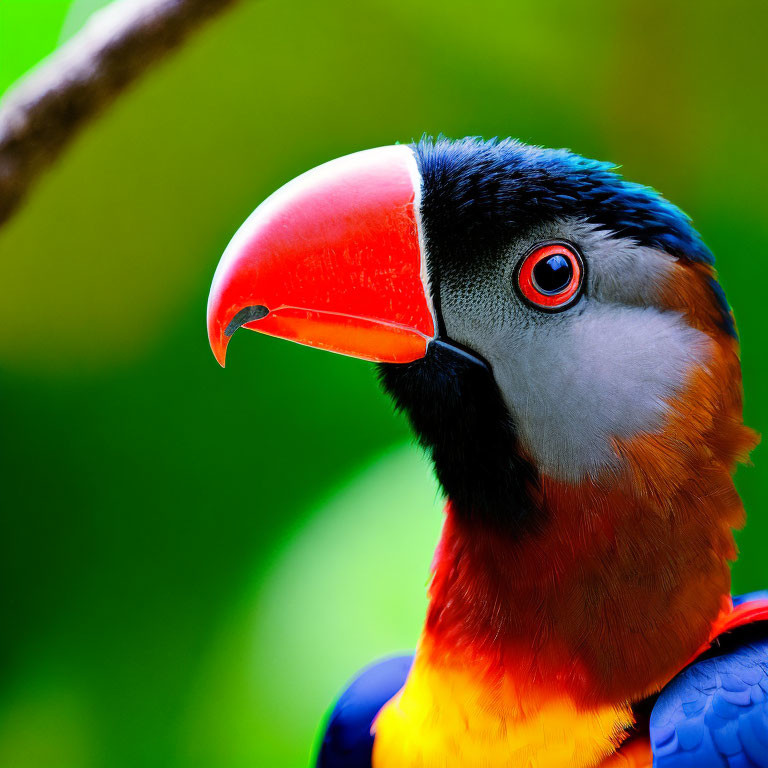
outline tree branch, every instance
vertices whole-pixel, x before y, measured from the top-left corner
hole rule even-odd
[[[0,225],[9,218],[41,171],[58,156],[81,127],[153,64],[182,43],[193,29],[238,0],[117,0],[91,17],[84,28],[11,89],[0,102]]]

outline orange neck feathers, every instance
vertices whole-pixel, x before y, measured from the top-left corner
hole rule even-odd
[[[731,479],[735,464],[754,444],[754,434],[742,425],[740,385],[723,392],[722,381],[740,381],[734,340],[722,333],[715,341],[708,366],[693,373],[686,394],[673,403],[664,431],[616,442],[616,450],[626,467],[618,476],[572,485],[543,478],[535,493],[544,522],[538,529],[516,537],[460,520],[449,503],[443,533],[436,557],[425,633],[441,654],[502,669],[523,681],[563,687],[582,702],[633,701],[653,691],[668,681],[707,639],[712,624],[729,603],[730,575],[728,562],[736,556],[731,530],[743,524],[743,509]]]

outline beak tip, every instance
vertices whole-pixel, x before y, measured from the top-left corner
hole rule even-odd
[[[209,332],[209,341],[210,347],[216,360],[221,367],[225,368],[226,353],[229,339],[223,332],[213,333]]]
[[[225,368],[226,356],[226,343],[213,350],[215,358],[221,368]]]
[[[214,281],[209,298],[206,317],[207,334],[210,348],[219,365],[224,369],[227,349],[231,334],[227,334],[226,322],[223,318],[221,295],[219,290],[215,290],[216,280]]]

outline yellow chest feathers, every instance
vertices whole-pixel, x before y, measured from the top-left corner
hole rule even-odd
[[[605,706],[584,711],[564,695],[531,690],[528,685],[525,692],[505,677],[492,680],[467,666],[430,661],[422,646],[403,690],[383,708],[375,723],[373,768],[588,768],[599,765],[617,749],[633,719],[629,706]]]

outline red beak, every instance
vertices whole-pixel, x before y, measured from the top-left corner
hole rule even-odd
[[[413,152],[407,146],[397,145],[360,152],[326,163],[289,182],[261,204],[240,228],[223,255],[213,281],[208,304],[208,337],[217,361],[224,366],[227,345],[234,331],[241,326],[296,342],[371,361],[401,363],[422,358],[437,330],[430,298],[424,254],[419,235],[419,204],[421,179]]]

